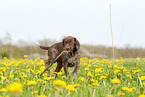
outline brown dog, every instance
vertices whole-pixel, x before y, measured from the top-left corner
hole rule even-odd
[[[63,50],[67,50],[68,52],[69,53],[65,53],[56,60],[55,62],[57,62],[57,66],[55,72],[59,72],[63,66],[66,77],[69,74],[68,69],[68,67],[74,67],[74,70],[71,76],[76,76],[78,72],[80,65],[80,45],[79,41],[75,38],[71,36],[67,36],[69,37],[64,38],[62,42],[57,43],[49,47],[43,46],[41,46],[37,43],[41,49],[48,50],[48,54],[49,58],[46,60],[45,61],[45,67],[47,68],[50,63],[54,60],[55,60],[55,59]],[[46,72],[47,73],[49,74],[50,72],[49,68]]]

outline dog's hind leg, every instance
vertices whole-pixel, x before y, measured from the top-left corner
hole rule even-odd
[[[57,68],[56,66],[55,72],[57,72],[58,73],[61,69],[62,68],[62,64],[61,63],[57,63]],[[56,73],[55,77],[56,79],[57,75]]]
[[[50,61],[49,60],[45,60],[45,68],[46,68],[50,65]],[[49,68],[45,71],[49,76],[50,74],[50,69]]]

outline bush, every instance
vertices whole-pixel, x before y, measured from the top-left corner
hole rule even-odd
[[[10,56],[8,52],[6,51],[4,51],[0,53],[1,57],[4,58],[4,57],[9,58]]]

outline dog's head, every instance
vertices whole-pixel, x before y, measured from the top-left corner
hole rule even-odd
[[[79,48],[80,50],[80,45],[79,41],[75,38],[71,36],[69,36],[63,39],[63,44],[64,50],[67,50],[69,52],[74,52],[78,50]]]

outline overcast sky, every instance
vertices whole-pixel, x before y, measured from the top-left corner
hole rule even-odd
[[[18,40],[35,41],[46,38],[54,39],[61,42],[62,37],[67,36],[73,36],[77,38],[80,42],[82,44],[98,45],[102,45],[111,46],[110,20],[110,0],[0,0],[0,38],[4,38],[8,31],[11,35],[13,44]],[[127,44],[129,44],[133,47],[145,47],[145,0],[111,0],[112,6],[112,22],[114,38],[114,45],[117,47],[123,47]]]

